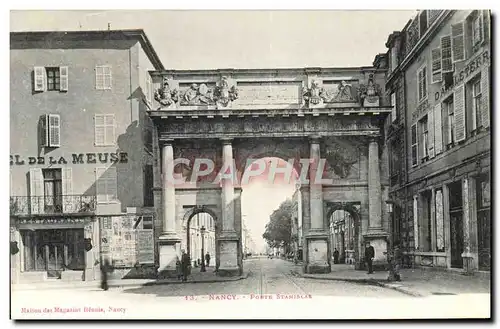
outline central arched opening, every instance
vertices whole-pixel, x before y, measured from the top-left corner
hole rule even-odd
[[[205,270],[215,270],[216,250],[216,217],[213,212],[203,208],[201,209],[194,208],[194,209],[187,213],[186,234],[186,253],[190,256],[192,268],[194,271],[201,270],[205,264]]]
[[[241,186],[243,191],[242,196],[242,235],[244,255],[246,259],[256,256],[271,256],[285,260],[292,260],[294,255],[298,254],[300,245],[298,234],[302,216],[297,213],[299,199],[297,183],[299,174],[295,168],[294,160],[287,160],[276,157],[264,157],[248,162],[242,175]],[[252,171],[252,175],[247,174]]]

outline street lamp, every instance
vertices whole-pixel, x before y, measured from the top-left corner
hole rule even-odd
[[[204,235],[206,230],[204,226],[203,225],[200,229],[202,246],[201,247],[201,267],[200,272],[206,272],[204,254]]]

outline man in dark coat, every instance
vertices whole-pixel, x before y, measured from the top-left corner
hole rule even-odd
[[[371,246],[370,242],[368,242],[366,243],[365,254],[365,262],[367,263],[368,269],[368,274],[372,274],[373,273],[372,264],[375,254],[375,252],[373,246]]]
[[[101,266],[101,288],[106,291],[109,289],[108,280],[108,273],[111,272],[111,264],[109,260],[110,259],[105,258],[102,265]]]
[[[339,253],[337,249],[335,249],[333,253],[334,263],[334,264],[338,264],[339,262]]]
[[[181,264],[182,274],[182,281],[187,281],[187,278],[189,273],[189,269],[191,265],[191,261],[189,255],[184,251],[186,250],[182,250]]]
[[[211,257],[208,251],[205,256],[206,264],[207,267],[209,267]]]

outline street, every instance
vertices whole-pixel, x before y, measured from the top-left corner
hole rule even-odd
[[[290,319],[305,318],[343,319],[348,318],[422,318],[432,317],[437,318],[477,316],[487,316],[488,308],[481,306],[488,302],[489,296],[477,294],[468,294],[453,296],[436,296],[425,298],[414,298],[394,290],[369,285],[327,280],[314,280],[296,277],[290,274],[295,267],[292,262],[279,259],[269,259],[261,257],[244,260],[244,269],[250,273],[247,279],[231,282],[174,284],[137,287],[113,288],[106,292],[96,288],[80,289],[28,290],[12,290],[11,309],[11,316],[16,319],[57,319],[61,318],[84,319],[104,318],[125,319],[234,319],[242,318],[255,319],[286,318]]]

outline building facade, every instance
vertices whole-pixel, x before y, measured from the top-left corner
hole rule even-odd
[[[390,35],[387,42],[389,61],[386,89],[391,98],[393,110],[385,125],[386,138],[389,149],[390,187],[388,203],[392,211],[391,238],[393,243],[399,243],[405,252],[405,262],[412,265],[437,267],[473,271],[489,271],[491,258],[491,212],[490,208],[491,148],[490,118],[491,90],[491,45],[490,13],[486,10],[422,10],[400,31]]]
[[[43,280],[52,277],[67,280],[93,280],[99,278],[101,257],[108,257],[124,276],[136,263],[154,263],[153,229],[154,225],[153,188],[152,124],[146,112],[153,98],[151,81],[148,71],[162,69],[162,64],[142,30],[118,31],[36,32],[15,32],[10,34],[10,87],[11,91],[10,106],[10,189],[11,265],[13,282]]]

